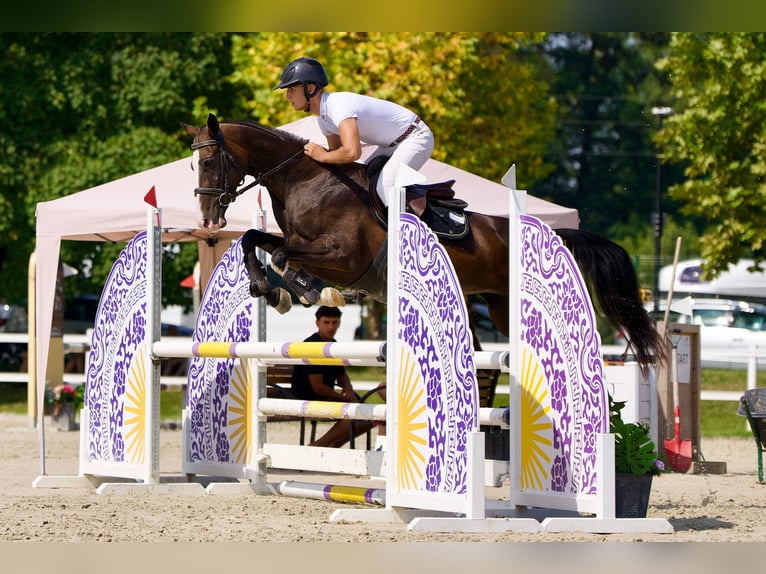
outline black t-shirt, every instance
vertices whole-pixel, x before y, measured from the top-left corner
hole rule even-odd
[[[337,380],[345,371],[344,366],[340,365],[336,366],[320,365],[311,365],[303,364],[294,366],[293,370],[291,390],[295,397],[304,400],[331,400],[326,397],[318,395],[313,391],[309,379],[309,374],[321,374],[323,378],[323,383],[331,389],[333,389]],[[318,333],[316,333],[305,339],[305,342],[324,342],[325,340],[320,337]],[[336,400],[343,400],[340,396]]]

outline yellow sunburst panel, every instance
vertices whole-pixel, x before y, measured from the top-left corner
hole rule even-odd
[[[542,368],[534,353],[525,347],[523,351],[522,369],[520,374],[521,384],[520,426],[521,464],[520,490],[545,490],[544,485],[550,484],[551,458],[550,454],[552,425],[549,415],[550,405],[547,387]]]
[[[397,486],[400,491],[407,490],[418,490],[423,483],[427,458],[426,454],[427,442],[426,400],[422,378],[412,355],[408,350],[402,347],[399,356],[400,365],[397,383],[397,417],[398,421],[397,442]]]
[[[145,349],[141,347],[134,356],[129,370],[124,407],[124,425],[125,431],[124,436],[127,462],[135,464],[143,464],[145,458],[146,438],[146,422],[147,378],[145,356]]]
[[[252,423],[251,411],[253,393],[252,372],[249,361],[242,358],[232,372],[231,382],[231,389],[229,395],[230,402],[228,409],[230,414],[229,421],[229,427],[233,429],[230,436],[230,451],[233,456],[233,463],[251,463]]]

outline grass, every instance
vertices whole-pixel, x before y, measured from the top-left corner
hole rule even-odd
[[[736,415],[739,403],[735,401],[711,401],[705,400],[700,403],[700,431],[702,436],[736,437],[747,437],[752,436],[746,418]],[[746,388],[746,370],[725,370],[703,369],[701,373],[701,390],[734,391],[744,392]],[[766,370],[757,371],[756,382],[756,387],[766,387]]]
[[[27,385],[18,383],[0,383],[0,413],[27,414]],[[175,390],[166,390],[161,392],[160,403],[160,419],[164,421],[180,421],[185,393]]]
[[[18,383],[0,383],[0,413],[27,414],[27,385]]]
[[[701,436],[740,437],[752,437],[745,418],[737,415],[738,402],[733,401],[700,401]],[[706,390],[733,391],[744,391],[746,387],[746,372],[741,370],[718,370],[704,369],[701,373],[701,389]],[[11,383],[0,383],[0,413],[27,414],[27,384]],[[185,393],[175,390],[166,390],[161,392],[160,407],[160,418],[164,421],[180,421]],[[385,381],[385,369],[378,367],[349,367],[349,374],[352,380],[365,381]],[[766,371],[762,370],[757,373],[756,386],[766,388]],[[498,407],[507,406],[507,395],[498,395],[493,406]],[[501,374],[498,385],[508,385],[508,374]]]

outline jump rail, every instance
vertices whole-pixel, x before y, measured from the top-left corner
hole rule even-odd
[[[158,358],[249,358],[256,359],[264,365],[292,363],[327,364],[337,364],[359,366],[384,366],[386,362],[386,343],[372,342],[335,342],[331,343],[313,342],[213,342],[169,341],[161,340],[152,344],[152,354]],[[474,354],[475,368],[509,370],[509,351],[479,351]]]
[[[81,449],[81,473],[138,479],[151,488],[159,488],[159,358],[178,357],[224,359],[233,378],[220,384],[231,400],[221,401],[216,387],[204,384],[189,385],[186,423],[184,473],[247,478],[257,490],[265,480],[267,467],[295,469],[296,458],[304,457],[320,471],[386,476],[385,509],[336,511],[329,520],[409,521],[408,529],[461,530],[495,532],[503,530],[546,531],[584,530],[594,532],[673,531],[666,520],[646,519],[639,525],[614,519],[613,437],[604,431],[605,396],[600,363],[578,361],[583,352],[599,352],[593,310],[575,263],[561,252],[551,230],[533,218],[523,216],[523,193],[514,195],[511,233],[520,238],[510,243],[533,261],[520,272],[518,251],[510,253],[512,309],[520,310],[522,296],[529,321],[515,321],[509,352],[472,353],[459,284],[446,254],[423,223],[403,211],[403,193],[400,189],[398,210],[389,209],[389,239],[389,358],[383,343],[295,343],[209,342],[249,334],[251,301],[243,289],[242,310],[230,296],[221,296],[214,314],[198,322],[203,343],[159,341],[160,215],[157,209],[147,214],[147,233],[134,239],[123,252],[126,269],[120,269],[107,296],[120,303],[118,321],[103,321],[104,365],[92,364],[95,384],[90,388],[95,409],[82,409],[92,436],[86,453]],[[299,401],[274,403],[259,395],[266,364],[284,363],[386,365],[389,405],[321,404]],[[276,408],[335,410],[335,416],[386,420],[393,439],[387,451],[356,451],[266,443],[264,417],[251,415]],[[511,409],[515,418],[510,437],[510,500],[491,515],[505,520],[489,523],[484,492],[484,437],[476,422],[507,423]],[[483,421],[470,384],[477,368],[503,369],[511,373],[510,409],[488,409]],[[544,288],[550,262],[557,287],[567,285],[567,300],[589,328],[573,330],[571,317],[562,314],[557,298]],[[225,256],[219,264],[223,281],[236,280],[242,269]],[[515,513],[520,506],[545,509],[544,521]],[[196,370],[199,377],[212,374],[213,386],[221,378],[217,363]],[[143,248],[149,255],[132,266],[131,251]],[[556,380],[545,376],[549,367],[568,376]],[[128,414],[114,418],[101,404]],[[375,464],[387,472],[370,474]],[[415,317],[413,326],[399,317]],[[116,284],[129,279],[129,290]],[[444,328],[446,309],[451,329]],[[105,482],[98,492],[110,492]]]
[[[261,398],[258,402],[258,409],[261,413],[271,415],[281,415],[302,416],[333,419],[386,421],[386,404],[372,404],[325,401],[306,401],[290,399]],[[509,428],[509,408],[479,408],[479,424]]]

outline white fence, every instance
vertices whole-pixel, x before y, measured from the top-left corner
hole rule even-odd
[[[704,352],[702,359],[702,369],[718,369],[744,371],[746,375],[743,391],[724,391],[702,390],[700,394],[700,400],[729,401],[739,401],[744,391],[755,388],[757,384],[757,375],[759,364],[763,368],[766,351],[762,348],[755,346],[745,350],[712,352]],[[623,346],[605,345],[602,349],[603,356],[618,356],[625,351]]]
[[[82,355],[80,364],[84,367],[81,370],[77,368],[77,372],[63,372],[63,380],[64,384],[76,385],[85,384],[85,366],[87,362],[87,355],[90,345],[90,336],[83,334],[63,334],[64,355]],[[0,372],[0,383],[29,383],[29,377],[28,371],[24,369],[19,371],[5,372]],[[28,333],[0,333],[0,344],[13,344],[28,345]],[[163,377],[163,384],[172,385],[186,385],[186,376]],[[185,338],[163,337],[164,340],[171,341],[175,339],[186,341],[191,339]],[[22,366],[27,363],[23,360]]]
[[[741,370],[746,373],[743,391],[722,391],[702,390],[700,400],[738,401],[744,390],[756,388],[758,367],[762,360],[763,349],[753,348],[749,350],[731,354],[721,353],[716,354],[710,353],[705,354],[705,361],[728,365],[729,369]],[[82,362],[83,366],[87,361],[87,353],[89,348],[90,336],[82,334],[64,334],[63,339],[65,355],[80,354],[84,355]],[[14,372],[0,372],[0,383],[28,383],[28,374],[26,369]],[[0,344],[28,344],[28,335],[25,333],[0,333]],[[63,383],[75,385],[83,384],[85,380],[84,368],[82,372],[63,372]],[[182,376],[163,376],[163,385],[172,386],[181,386],[186,384],[186,378]],[[378,385],[378,381],[353,381],[354,388],[364,393]],[[621,346],[604,345],[601,350],[605,356],[620,355],[625,349]],[[482,343],[482,348],[487,351],[505,350],[505,344]],[[163,337],[164,341],[187,342],[191,339],[179,337]],[[507,385],[498,385],[497,394],[507,394],[509,390]]]

